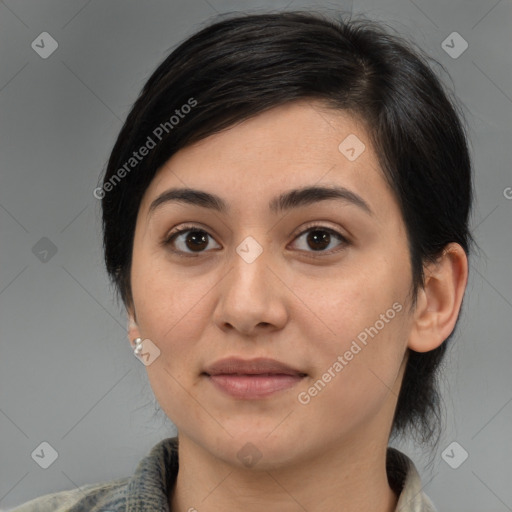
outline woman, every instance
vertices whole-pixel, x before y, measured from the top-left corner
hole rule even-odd
[[[413,460],[387,444],[391,437],[411,431],[432,444],[439,430],[439,401],[435,375],[457,322],[467,281],[470,238],[468,222],[472,199],[471,168],[465,135],[457,111],[424,59],[401,39],[368,22],[334,20],[300,12],[238,16],[210,25],[181,44],[153,73],[128,116],[112,152],[102,185],[94,193],[102,199],[106,267],[129,313],[129,338],[147,373],[158,403],[178,429],[178,436],[158,443],[130,477],[37,498],[16,511],[234,511],[434,511],[435,507],[423,491]]]

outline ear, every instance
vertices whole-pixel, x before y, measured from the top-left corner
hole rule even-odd
[[[466,253],[458,243],[450,243],[445,248],[442,254],[435,263],[430,264],[425,267],[425,284],[418,292],[417,301],[412,328],[409,339],[408,347],[417,352],[428,352],[438,347],[447,339],[454,329],[460,310],[468,276],[468,263]]]
[[[142,337],[135,319],[136,317],[134,312],[132,308],[127,308],[128,320],[128,330],[127,332],[128,338],[133,348],[135,348],[134,340],[137,338]]]

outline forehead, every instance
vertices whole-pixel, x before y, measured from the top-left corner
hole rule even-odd
[[[222,197],[236,211],[252,208],[268,208],[269,201],[282,191],[309,186],[340,185],[363,197],[370,204],[380,205],[388,211],[394,201],[394,197],[384,178],[364,124],[354,116],[346,112],[327,108],[319,102],[309,101],[299,101],[276,107],[184,148],[173,155],[157,173],[145,194],[141,210],[147,210],[152,200],[167,189],[177,187],[186,187],[203,190]]]

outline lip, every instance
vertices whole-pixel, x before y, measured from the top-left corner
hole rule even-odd
[[[224,375],[228,374],[249,375],[273,374],[288,375],[305,375],[303,372],[283,363],[273,359],[265,358],[244,359],[235,357],[229,357],[217,361],[205,368],[204,372],[210,375]]]
[[[232,357],[220,360],[207,367],[203,373],[216,388],[233,397],[241,399],[261,399],[294,386],[304,378],[306,374],[297,369],[276,360],[264,358],[259,358],[247,360]]]

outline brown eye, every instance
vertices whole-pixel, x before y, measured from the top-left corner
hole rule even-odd
[[[189,231],[187,235],[184,240],[186,247],[193,251],[198,251],[202,250],[206,248],[208,244],[208,234],[203,231]]]
[[[172,252],[182,256],[198,256],[210,249],[217,249],[221,248],[208,232],[195,226],[186,226],[172,233],[164,240],[163,245],[169,247]],[[327,254],[326,255],[339,251],[349,244],[349,242],[343,235],[332,229],[321,226],[312,226],[300,234],[295,240],[300,242],[303,239],[298,248],[303,252]],[[216,247],[211,247],[211,240],[215,243]],[[334,245],[334,249],[325,250]]]
[[[170,246],[172,251],[179,253],[187,253],[187,254],[204,252],[213,238],[204,230],[196,228],[185,228],[171,234],[169,238],[165,241],[165,245]],[[220,247],[217,243],[217,247],[220,248]]]
[[[339,233],[329,228],[318,226],[313,226],[300,234],[296,239],[296,241],[304,240],[299,245],[298,249],[308,252],[323,252],[327,253],[336,252],[337,250],[333,250],[325,251],[325,249],[335,244],[334,248],[342,246],[348,245],[348,240]]]
[[[310,231],[307,237],[307,242],[309,246],[314,250],[320,250],[325,249],[329,245],[331,238],[331,234],[326,231],[320,230],[313,230],[315,231]]]

